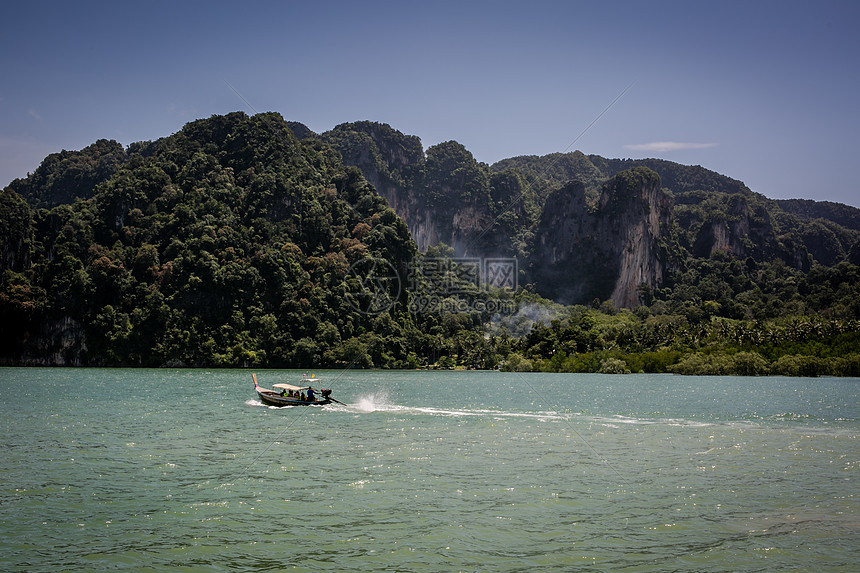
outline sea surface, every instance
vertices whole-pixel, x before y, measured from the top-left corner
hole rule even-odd
[[[603,571],[626,572],[675,571],[857,571],[860,559],[860,379],[763,377],[759,378],[457,372],[315,371],[343,406],[273,408],[256,399],[250,370],[3,369],[0,375],[0,571],[187,571],[192,572],[345,571],[447,572],[452,571]],[[297,381],[301,372],[257,370],[260,385]]]

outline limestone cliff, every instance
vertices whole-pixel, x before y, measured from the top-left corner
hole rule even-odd
[[[332,130],[321,135],[322,139],[331,145],[341,154],[344,164],[357,167],[377,191],[406,223],[420,250],[440,242],[437,224],[432,212],[428,209],[422,192],[423,178],[424,152],[419,138],[405,135],[386,124],[364,121],[338,125]]]
[[[699,257],[710,257],[714,251],[720,250],[733,255],[738,258],[745,258],[753,254],[754,250],[763,248],[773,236],[773,229],[766,211],[762,208],[755,213],[742,195],[732,195],[728,203],[725,213],[712,213],[699,229],[692,247],[692,255]]]
[[[29,266],[30,258],[30,246],[32,242],[31,211],[25,200],[8,188],[0,191],[0,246],[0,271],[8,270],[19,271]]]
[[[680,230],[680,245],[693,257],[708,258],[718,251],[739,259],[750,258],[755,261],[779,259],[792,267],[808,271],[809,264],[808,252],[803,240],[798,240],[803,226],[799,222],[791,223],[783,222],[784,230],[779,233],[766,203],[753,194],[729,194],[714,192],[680,194],[674,212]]]
[[[320,136],[340,152],[346,164],[356,166],[406,223],[420,251],[444,243],[453,247],[456,256],[485,257],[517,257],[521,284],[532,283],[539,294],[563,302],[589,302],[611,298],[617,306],[637,307],[640,284],[654,289],[692,258],[708,258],[720,252],[734,258],[763,262],[780,259],[789,266],[806,271],[813,262],[829,265],[860,258],[860,232],[848,223],[860,219],[860,211],[846,206],[790,203],[791,212],[784,211],[773,201],[750,190],[741,182],[698,166],[687,166],[656,159],[608,159],[579,152],[509,158],[490,166],[478,162],[465,147],[451,140],[422,151],[420,140],[383,124],[360,122],[342,125]]]
[[[590,210],[586,205],[585,186],[579,182],[572,182],[548,196],[535,236],[532,271],[536,289],[557,300],[571,304],[610,299],[619,307],[633,307],[639,304],[638,296],[640,285],[659,287],[663,280],[665,253],[661,245],[666,243],[671,225],[672,199],[661,190],[659,175],[649,169],[640,167],[619,173],[604,185],[596,207]]]
[[[356,166],[406,223],[420,251],[442,243],[453,247],[457,256],[483,256],[486,239],[494,224],[494,219],[490,204],[490,175],[488,167],[477,162],[469,151],[459,143],[451,141],[432,146],[425,153],[418,137],[405,135],[385,124],[370,122],[358,122],[350,124],[342,124],[320,137],[339,151],[346,165]]]
[[[514,170],[490,172],[489,167],[476,161],[464,146],[451,140],[431,147],[424,153],[417,138],[404,135],[386,125],[362,121],[337,127],[321,137],[339,151],[346,164],[356,166],[406,223],[420,251],[444,243],[452,247],[456,256],[481,257],[518,256],[520,268],[532,268],[530,277],[540,294],[565,302],[590,302],[593,298],[612,299],[620,307],[638,306],[638,289],[641,284],[654,288],[663,282],[664,264],[658,242],[666,243],[671,222],[672,201],[660,188],[660,176],[645,167],[622,171],[604,185],[595,208],[590,207],[585,186],[572,182],[546,198],[541,221],[536,196],[524,178]]]

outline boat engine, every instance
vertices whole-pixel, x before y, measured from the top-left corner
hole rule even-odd
[[[324,398],[329,396],[331,394],[332,390],[330,389],[322,389],[321,392],[321,394]]]

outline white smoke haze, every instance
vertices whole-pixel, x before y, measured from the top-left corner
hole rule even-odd
[[[541,322],[548,326],[552,320],[560,317],[563,307],[552,302],[547,305],[530,302],[520,306],[517,312],[511,315],[494,315],[488,329],[488,335],[501,335],[506,331],[511,338],[518,338],[528,335],[535,324]]]

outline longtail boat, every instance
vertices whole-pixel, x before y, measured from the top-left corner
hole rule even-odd
[[[263,403],[276,406],[324,405],[333,402],[344,404],[330,397],[331,390],[314,388],[313,384],[320,382],[319,378],[303,376],[299,385],[284,383],[278,383],[271,386],[277,390],[264,388],[258,384],[255,372],[252,376],[254,383],[254,388]]]

